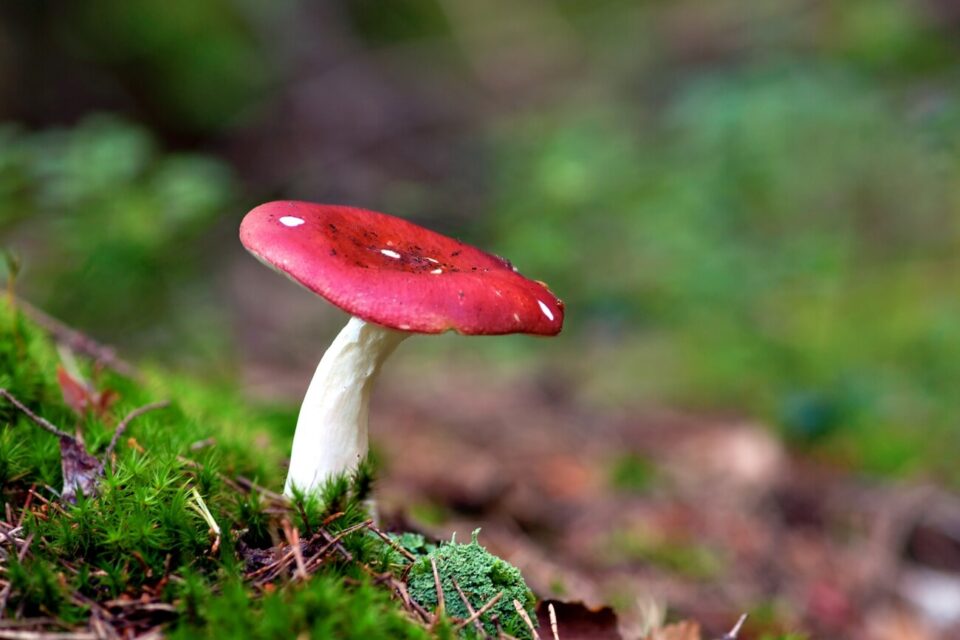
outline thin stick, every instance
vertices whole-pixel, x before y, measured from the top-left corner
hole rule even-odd
[[[31,484],[26,498],[16,525],[18,528],[22,527],[26,516],[28,512],[34,496],[38,494],[35,493],[36,484]]]
[[[337,546],[339,551],[345,556],[348,561],[352,561],[352,557],[346,550],[339,546],[339,542],[342,538],[371,524],[373,520],[368,520],[343,530],[333,537],[322,528],[312,540],[321,535],[327,542],[318,552],[304,562],[308,572],[312,565],[332,547]],[[290,549],[281,558],[254,571],[245,575],[246,579],[258,578],[264,574],[270,574],[275,571],[282,570],[294,556],[296,550]],[[272,577],[264,579],[264,581],[272,579]]]
[[[117,356],[114,349],[96,341],[92,338],[52,317],[19,297],[19,309],[35,323],[52,335],[57,341],[65,344],[74,351],[84,354],[105,365],[120,374],[135,380],[142,379],[134,367]]]
[[[391,576],[388,580],[397,593],[400,594],[401,599],[406,607],[412,610],[419,615],[423,622],[429,623],[431,618],[430,614],[420,605],[410,597],[408,592],[404,583],[396,579]]]
[[[254,489],[259,493],[271,499],[284,505],[288,505],[289,501],[286,497],[271,491],[245,478],[239,477],[235,480],[223,473],[217,472],[215,475],[233,489],[241,493],[246,493]],[[177,460],[194,469],[205,469],[204,465],[196,461],[181,455],[177,455]]]
[[[2,592],[0,592],[0,619],[2,619],[6,610],[7,602],[11,592],[12,585],[12,581],[7,583]],[[25,557],[34,538],[34,534],[30,534],[23,543],[17,555],[19,561],[22,562]]]
[[[359,530],[370,526],[374,521],[368,520],[347,528],[332,537],[324,530],[320,530],[329,541],[305,563],[309,567],[313,565],[332,547],[335,546],[339,547],[349,560],[352,560],[352,556],[344,549],[339,544],[341,539]]]
[[[328,548],[331,544],[347,562],[353,562],[355,557],[340,543],[340,539],[360,526],[363,525],[369,526],[372,520],[368,520],[360,525],[356,525],[342,531],[334,537],[329,534],[326,530],[321,528],[317,533],[328,541]],[[368,566],[361,562],[357,565],[367,573],[374,578],[378,577],[376,573]],[[321,554],[325,551],[321,549]],[[319,553],[315,558],[320,555]]]
[[[445,599],[436,563],[435,558],[431,557],[430,559],[434,578],[438,601],[437,618],[443,615],[445,611]]]
[[[548,610],[551,629],[554,640],[560,640],[559,635],[558,626],[558,622],[556,612],[553,603],[548,603]]]
[[[370,526],[370,530],[372,531],[377,535],[385,542],[412,562],[417,561],[416,557],[401,545],[374,526]]]
[[[56,619],[45,617],[36,617],[34,618],[26,618],[19,620],[12,620],[0,622],[0,628],[5,629],[10,629],[18,627],[31,627],[60,624]]]
[[[235,481],[239,486],[248,491],[256,490],[259,493],[277,502],[288,502],[287,498],[281,494],[272,491],[262,486],[243,476],[236,476]]]
[[[98,640],[98,634],[91,632],[59,632],[37,631],[25,631],[6,629],[0,631],[0,640]]]
[[[290,550],[278,559],[268,564],[264,565],[252,572],[245,574],[245,579],[250,580],[257,578],[264,574],[268,574],[273,571],[285,567],[286,565],[293,556],[293,551]]]
[[[112,624],[103,619],[95,612],[90,617],[89,624],[93,629],[97,636],[102,640],[120,640],[120,636]]]
[[[4,397],[20,411],[33,421],[36,424],[45,430],[60,438],[64,438],[75,442],[76,440],[74,436],[63,431],[45,419],[39,416],[29,409],[6,389],[0,388],[0,396]]]
[[[286,538],[292,549],[297,568],[296,577],[302,580],[308,579],[308,575],[302,551],[298,529],[293,528],[289,520],[285,518],[282,522],[282,527]]]
[[[500,599],[503,595],[503,592],[500,592],[494,596],[485,604],[472,615],[464,620],[454,627],[455,632],[461,629],[477,620],[490,610]]]
[[[721,640],[736,640],[749,614],[743,613],[740,617],[732,629],[726,634],[719,639]]]
[[[21,527],[16,527],[4,532],[0,531],[0,544],[4,543],[8,541],[16,541],[17,539],[15,536],[21,531]]]
[[[465,594],[459,585],[455,578],[451,577],[451,581],[455,589],[459,595],[467,610],[470,616],[474,616],[475,611]],[[480,621],[477,619],[473,621],[478,632],[482,635],[484,630]]]
[[[133,420],[148,412],[169,406],[170,402],[166,400],[152,403],[134,409],[123,418],[116,428],[103,456],[102,468],[118,444],[120,438]]]
[[[532,635],[533,640],[540,640],[540,637],[537,632],[529,615],[522,605],[518,600],[514,599],[513,602],[513,606],[528,627]]]

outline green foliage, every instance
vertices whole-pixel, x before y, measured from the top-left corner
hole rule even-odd
[[[29,132],[10,125],[0,126],[0,234],[18,238],[23,272],[18,285],[35,302],[54,315],[69,316],[71,323],[92,331],[107,323],[119,334],[135,331],[141,340],[163,343],[174,337],[210,350],[212,336],[201,332],[203,317],[214,314],[204,282],[193,277],[209,267],[210,255],[198,240],[231,202],[232,179],[226,167],[214,159],[192,154],[160,154],[150,133],[139,126],[108,116],[89,116],[74,128]],[[166,325],[173,335],[161,336],[159,319],[176,307],[188,315],[178,322],[175,314]]]
[[[568,315],[593,338],[594,354],[578,358],[585,390],[594,400],[616,405],[639,400],[749,409],[783,427],[793,441],[838,452],[847,463],[874,471],[905,473],[921,462],[956,481],[951,381],[960,377],[960,312],[954,276],[960,232],[952,212],[960,194],[958,158],[960,94],[948,89],[936,111],[915,117],[903,107],[897,92],[845,61],[782,58],[687,76],[654,112],[628,105],[607,105],[591,112],[543,114],[504,125],[498,143],[499,188],[487,232],[497,253],[516,257],[522,270],[545,280],[566,299]],[[640,119],[644,127],[624,128]]]
[[[449,27],[442,8],[435,0],[403,0],[384,5],[378,3],[374,0],[349,0],[344,3],[346,12],[359,34],[372,43],[379,44],[408,41],[422,38],[442,36],[449,32]]]
[[[610,563],[639,562],[649,563],[694,580],[707,580],[716,579],[725,568],[725,563],[721,555],[714,550],[695,542],[650,536],[642,532],[618,530],[612,533],[600,552]]]
[[[443,592],[447,614],[457,618],[466,618],[470,615],[453,583],[457,583],[466,596],[474,610],[478,610],[499,592],[504,594],[490,612],[496,614],[504,631],[519,638],[530,638],[529,630],[516,611],[512,601],[517,600],[530,614],[534,620],[535,597],[526,585],[518,569],[501,559],[489,553],[477,540],[478,530],[473,533],[472,541],[468,544],[458,544],[454,542],[442,544],[421,557],[410,566],[408,587],[411,597],[430,611],[438,606],[436,585],[431,560],[435,562]],[[486,632],[495,635],[496,629],[488,614],[482,617]]]
[[[436,550],[436,545],[427,541],[423,535],[418,533],[405,532],[399,535],[391,534],[391,537],[401,546],[406,550],[416,556],[424,556]]]
[[[634,453],[629,453],[620,457],[613,463],[610,473],[610,482],[615,489],[630,493],[643,493],[649,490],[654,481],[655,467],[649,459]]]
[[[269,49],[258,43],[256,21],[268,19],[272,12],[266,8],[244,10],[243,3],[230,0],[210,0],[203,2],[172,0],[159,5],[148,0],[93,0],[60,12],[61,28],[69,28],[73,47],[94,62],[111,71],[120,82],[136,86],[143,100],[142,109],[164,124],[177,130],[195,133],[216,131],[236,122],[264,88],[269,67]]]

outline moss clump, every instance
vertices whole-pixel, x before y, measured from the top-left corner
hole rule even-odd
[[[505,561],[493,555],[477,542],[478,530],[473,533],[472,540],[469,544],[450,543],[441,545],[415,561],[410,568],[408,586],[411,597],[426,608],[431,610],[438,606],[436,583],[433,573],[431,560],[435,561],[443,592],[447,614],[456,618],[466,618],[471,615],[454,585],[454,580],[468,599],[475,612],[499,593],[503,594],[498,602],[481,619],[488,634],[496,636],[496,626],[493,621],[495,615],[504,632],[519,638],[531,638],[529,629],[516,611],[513,602],[517,601],[530,613],[532,621],[536,619],[534,613],[535,597],[524,581],[519,570]]]

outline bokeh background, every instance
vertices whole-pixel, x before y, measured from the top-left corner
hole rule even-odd
[[[557,339],[432,337],[409,340],[386,368],[371,419],[387,511],[442,536],[483,524],[487,543],[522,567],[540,594],[616,604],[624,625],[641,626],[660,615],[694,618],[718,633],[749,610],[751,634],[793,629],[824,637],[945,638],[960,625],[960,407],[960,6],[949,0],[413,0],[25,1],[0,4],[0,239],[19,295],[137,360],[158,363],[218,384],[240,385],[253,402],[271,403],[292,415],[321,353],[346,317],[245,256],[235,236],[239,220],[251,206],[276,197],[343,203],[394,213],[508,257],[527,275],[547,282],[567,304],[567,326]]]

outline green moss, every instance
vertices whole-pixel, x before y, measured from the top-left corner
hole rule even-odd
[[[65,405],[55,374],[60,358],[49,338],[1,299],[0,304],[0,385],[37,413],[67,432],[81,431],[90,454],[101,457],[119,420],[134,408],[159,399],[171,399],[170,407],[148,413],[131,423],[99,483],[97,497],[80,496],[75,504],[59,504],[55,490],[62,485],[59,442],[5,402],[0,400],[0,514],[23,520],[22,535],[33,539],[22,562],[4,546],[10,590],[6,616],[50,617],[69,627],[86,625],[92,602],[149,600],[175,606],[175,610],[151,615],[150,625],[163,623],[172,637],[288,638],[305,632],[314,637],[363,638],[425,638],[430,634],[411,619],[386,589],[372,583],[361,562],[378,571],[399,564],[384,560],[391,548],[359,529],[340,540],[346,554],[330,555],[304,583],[290,581],[289,572],[264,585],[245,579],[248,561],[258,553],[268,555],[283,539],[281,519],[289,519],[305,540],[322,525],[334,535],[369,518],[364,506],[373,476],[367,465],[352,478],[337,478],[318,496],[297,496],[288,509],[269,499],[261,490],[240,490],[233,480],[240,475],[278,491],[283,479],[283,461],[291,433],[289,412],[254,408],[234,390],[146,370],[139,383],[80,361],[81,373],[99,389],[115,389],[120,399],[104,416],[78,416]],[[201,500],[220,531],[219,540],[199,507]]]
[[[436,584],[431,561],[436,563],[445,601],[446,613],[455,618],[467,618],[470,614],[454,585],[454,579],[466,596],[474,610],[478,610],[499,593],[503,594],[498,602],[482,620],[487,633],[495,635],[497,631],[491,616],[496,615],[503,630],[519,638],[530,638],[529,630],[516,611],[513,602],[518,600],[535,621],[534,609],[535,598],[525,583],[518,569],[501,559],[491,554],[479,544],[477,539],[478,529],[469,544],[443,544],[414,562],[410,568],[408,586],[411,597],[430,611],[438,606]]]
[[[241,582],[231,581],[223,584],[219,594],[214,594],[202,579],[198,579],[181,589],[185,610],[183,620],[168,636],[173,639],[202,638],[243,638],[260,639],[305,637],[367,640],[388,639],[417,639],[430,637],[426,630],[411,623],[398,613],[385,592],[365,581],[352,588],[346,587],[341,579],[328,575],[321,575],[301,584],[269,594],[251,602],[248,589]]]

